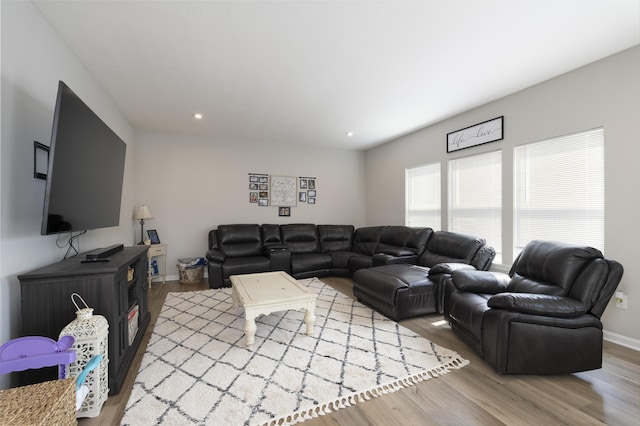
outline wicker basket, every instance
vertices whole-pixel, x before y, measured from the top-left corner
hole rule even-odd
[[[44,426],[55,425],[77,425],[75,405],[75,390],[76,378],[56,380],[0,391],[0,425],[40,425]]]
[[[202,266],[188,268],[178,265],[179,271],[179,282],[182,284],[195,284],[201,282],[203,278],[204,272],[204,267]]]

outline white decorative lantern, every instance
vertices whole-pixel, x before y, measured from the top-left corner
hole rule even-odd
[[[75,306],[77,318],[64,327],[59,336],[70,335],[76,339],[73,347],[76,351],[76,361],[65,367],[66,377],[76,377],[80,375],[88,362],[95,355],[101,354],[103,358],[99,366],[87,375],[84,384],[88,387],[89,391],[76,417],[95,417],[99,415],[102,406],[107,399],[109,390],[108,385],[108,323],[105,317],[98,315],[93,315],[93,309],[89,307],[79,294],[73,292],[71,299]],[[86,307],[80,309],[73,297],[78,297]]]

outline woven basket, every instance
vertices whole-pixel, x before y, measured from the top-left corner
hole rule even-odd
[[[75,405],[75,378],[56,380],[0,391],[0,425],[40,425],[44,426],[55,425],[77,425]]]

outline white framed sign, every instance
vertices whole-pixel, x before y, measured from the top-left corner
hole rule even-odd
[[[447,134],[447,152],[450,153],[459,150],[487,143],[501,140],[504,138],[503,125],[504,115],[490,120],[452,132]]]

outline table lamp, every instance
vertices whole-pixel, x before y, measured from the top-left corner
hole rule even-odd
[[[150,219],[153,217],[152,216],[149,209],[146,205],[142,205],[138,207],[137,207],[134,214],[134,220],[140,220],[141,232],[141,239],[139,243],[137,244],[144,244],[144,237],[143,230],[144,220],[146,219]]]

